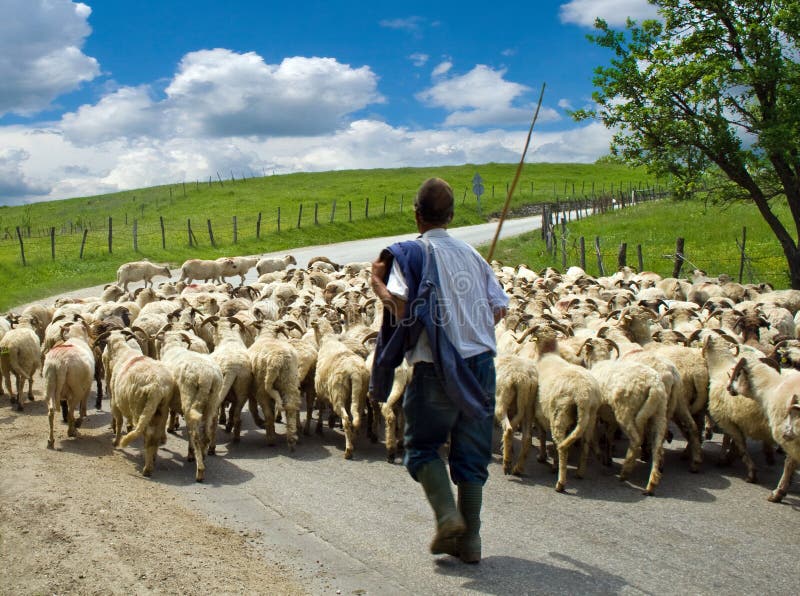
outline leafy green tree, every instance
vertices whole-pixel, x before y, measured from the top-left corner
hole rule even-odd
[[[624,32],[612,30],[604,20],[597,20],[590,41],[614,52],[609,65],[595,68],[595,109],[575,112],[576,119],[598,118],[615,131],[611,151],[662,176],[671,174],[677,193],[688,195],[702,188],[725,200],[752,200],[784,249],[792,288],[800,289],[800,69],[800,4],[799,0],[650,0],[657,7],[661,19],[644,21],[640,26],[630,20]],[[775,214],[776,203],[788,204],[792,220],[783,222]]]

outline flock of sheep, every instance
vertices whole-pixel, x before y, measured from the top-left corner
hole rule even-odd
[[[338,265],[321,256],[310,260],[307,268],[298,268],[291,254],[281,259],[234,257],[184,262],[177,282],[153,283],[154,276],[172,277],[168,268],[144,261],[121,265],[115,282],[96,298],[56,300],[52,306],[32,306],[0,319],[0,366],[12,403],[22,411],[25,381],[31,401],[33,376],[41,368],[49,420],[48,448],[54,447],[54,417],[59,409],[73,438],[86,411],[92,381],[97,382],[96,408],[101,408],[104,384],[109,397],[115,446],[124,447],[143,437],[145,476],[153,472],[158,447],[184,422],[188,441],[187,461],[196,461],[196,481],[205,479],[205,456],[215,453],[218,424],[239,441],[245,404],[270,446],[278,441],[275,424],[282,416],[288,450],[293,450],[300,434],[309,435],[316,408],[316,433],[340,420],[345,434],[344,458],[351,458],[361,426],[374,442],[382,420],[387,456],[393,463],[402,444],[401,399],[411,371],[404,364],[398,369],[389,401],[379,405],[368,397],[369,372],[383,307],[369,289],[369,262]],[[800,459],[800,317],[800,291],[774,291],[766,285],[743,285],[696,271],[690,281],[623,269],[609,277],[593,278],[575,266],[564,273],[552,269],[536,272],[523,265],[513,268],[494,262],[492,266],[511,299],[507,316],[498,325],[496,420],[501,429],[504,473],[523,474],[535,431],[539,438],[538,459],[557,471],[556,491],[565,491],[569,448],[580,445],[576,475],[583,476],[591,451],[605,465],[611,465],[616,442],[624,435],[627,445],[619,479],[628,478],[639,460],[649,461],[650,473],[644,494],[652,495],[662,478],[664,442],[671,440],[670,421],[685,436],[690,470],[699,471],[702,460],[701,441],[716,432],[724,433],[720,461],[744,460],[748,483],[757,481],[757,467],[748,451],[746,440],[762,441],[767,462],[774,461],[776,447],[785,454],[784,473],[768,500],[782,500]],[[244,286],[246,273],[255,266],[259,281]],[[521,431],[521,450],[514,462],[513,439]],[[225,282],[225,277],[240,277],[238,287]],[[145,282],[131,295],[128,284]],[[16,394],[11,387],[11,373],[17,378]]]

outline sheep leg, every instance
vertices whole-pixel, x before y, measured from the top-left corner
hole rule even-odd
[[[122,436],[122,430],[123,416],[121,410],[113,403],[111,404],[112,426],[112,431],[114,432],[115,436],[113,443],[114,447],[118,447],[120,443]]]
[[[788,455],[787,455],[785,459],[783,472],[778,485],[768,498],[768,501],[776,503],[780,503],[787,493],[793,475],[798,466],[798,462]]]
[[[208,446],[207,451],[208,455],[216,455],[216,431],[218,423],[218,412],[215,412],[209,419],[204,429],[206,442]]]
[[[663,456],[663,445],[665,437],[667,423],[664,411],[653,419],[652,418],[651,433],[652,455],[650,476],[644,494],[650,496],[654,494],[655,487],[660,483],[661,477],[661,471]]]
[[[731,464],[733,455],[732,446],[731,436],[726,431],[723,435],[723,440],[722,440],[720,456],[717,465],[721,467],[727,466]]]
[[[23,411],[22,400],[22,395],[24,388],[25,381],[24,377],[20,374],[16,374],[17,389],[16,406],[16,411]]]
[[[196,464],[196,482],[203,482],[205,470],[203,437],[201,437],[202,431],[197,422],[190,422],[187,418],[187,426],[189,437],[189,455],[187,461],[195,460]]]
[[[49,431],[49,435],[47,445],[47,449],[54,449],[54,426],[55,406],[54,399],[48,401],[48,409]]]
[[[326,408],[323,402],[318,402],[318,416],[317,423],[315,429],[315,434],[322,436],[323,434],[323,413]]]
[[[260,428],[265,428],[265,421],[260,415],[258,411],[259,403],[257,398],[248,397],[248,407],[252,417],[255,425]]]
[[[367,409],[367,434],[371,443],[378,443],[379,418],[377,414],[378,407],[376,402],[368,397],[366,405]]]
[[[689,444],[688,449],[691,456],[690,470],[693,474],[699,472],[699,468],[702,461],[701,449],[699,439],[699,433],[696,425],[686,404],[680,399],[675,407],[675,421]]]
[[[642,435],[634,425],[631,424],[619,423],[629,442],[627,451],[619,475],[619,481],[625,481],[632,471],[641,452]]]
[[[28,380],[28,396],[27,396],[29,401],[34,401],[34,397],[32,385],[33,385],[33,376],[29,376],[27,380]]]
[[[775,464],[775,457],[774,442],[767,440],[762,442],[762,450],[764,454],[767,465],[771,466]]]
[[[504,414],[501,422],[502,436],[503,468],[504,475],[510,474],[512,470],[513,446],[513,440],[514,428],[508,418],[507,414]]]
[[[381,412],[385,422],[385,445],[387,452],[387,461],[394,464],[396,456],[396,417],[393,407],[387,402],[381,406]]]
[[[310,435],[310,430],[316,396],[315,391],[313,377],[311,379],[304,381],[302,387],[306,402],[306,417],[303,429],[303,434],[307,436]]]
[[[68,437],[76,437],[77,433],[76,422],[74,416],[74,406],[67,399],[67,411]]]
[[[280,396],[276,390],[264,388],[261,393],[261,399],[259,400],[264,418],[264,427],[266,431],[266,441],[268,446],[275,446],[277,442],[277,436],[275,430],[275,410],[280,400]]]
[[[586,430],[581,439],[581,450],[579,456],[578,466],[576,470],[576,477],[581,479],[585,476],[588,459],[589,451],[593,443],[594,423],[592,423]]]
[[[343,425],[346,444],[344,456],[345,459],[352,459],[353,455],[353,424],[350,419],[345,405],[341,405],[339,410]]]
[[[95,410],[101,410],[103,397],[102,380],[104,375],[101,360],[96,361],[94,378],[96,383],[96,393]]]
[[[744,435],[740,429],[732,425],[728,430],[732,440],[740,454],[743,461],[748,471],[746,479],[746,482],[751,483],[757,483],[757,470],[753,461],[747,450],[746,439]]]
[[[144,465],[142,471],[143,476],[150,477],[154,468],[155,457],[162,438],[165,432],[165,428],[167,417],[167,408],[160,406],[151,420],[150,424],[146,428],[144,434]]]
[[[517,462],[512,471],[512,474],[519,476],[523,474],[528,456],[533,442],[532,431],[533,430],[532,417],[529,412],[523,416],[522,423],[521,451]]]

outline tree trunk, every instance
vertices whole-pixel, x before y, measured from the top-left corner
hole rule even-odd
[[[785,253],[789,269],[791,289],[800,290],[800,249],[794,248],[784,247],[784,253]]]

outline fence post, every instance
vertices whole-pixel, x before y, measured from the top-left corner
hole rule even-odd
[[[314,224],[317,225],[318,225],[318,204],[319,203],[315,202],[314,211]]]
[[[113,226],[113,224],[112,217],[109,217],[108,222],[108,251],[110,255],[112,252]]]
[[[303,209],[303,207],[302,202],[299,206],[297,224],[297,228],[300,229],[301,225],[301,221]]]
[[[626,266],[627,262],[627,243],[624,242],[620,244],[618,255],[618,268],[622,268]]]
[[[211,219],[207,219],[207,225],[210,241],[212,245],[212,247],[216,248],[216,246],[213,234]]]
[[[160,222],[161,235],[162,243],[162,249],[165,249],[165,230],[163,216],[159,216]]]
[[[369,215],[369,197],[366,197],[365,204],[365,219],[368,219]]]
[[[282,207],[278,206],[277,221],[277,232],[280,233],[281,217],[281,208]]]
[[[336,204],[336,199],[334,199],[332,205],[330,219],[330,223],[333,223],[335,218]]]
[[[600,240],[599,236],[595,236],[595,249],[597,260],[599,272],[600,276],[605,276],[605,272],[603,264],[601,251],[600,248]]]
[[[742,231],[742,241],[740,247],[741,256],[740,263],[738,279],[741,285],[743,278],[744,267],[746,258],[745,247],[746,249],[746,235],[747,229],[745,225]],[[738,239],[737,242],[738,245]]]
[[[79,257],[82,261],[84,253],[84,249],[88,233],[88,229],[84,229],[83,231],[83,235],[81,245]]]
[[[385,217],[386,211],[387,196],[385,195],[384,194],[383,208],[383,214]]]
[[[21,256],[23,266],[26,266],[26,261],[24,251],[24,247],[22,238],[22,234],[19,226],[16,226],[16,231],[19,241]]]
[[[187,230],[189,245],[191,247],[193,247],[193,235],[191,225],[191,220],[187,218]]]
[[[258,212],[257,222],[256,227],[256,233],[257,239],[260,239],[260,231],[261,227],[262,213]]]
[[[637,252],[638,266],[638,270],[640,273],[644,271],[643,256],[642,250],[642,246],[641,244],[637,244]]]
[[[401,194],[400,205],[400,214],[404,213],[403,212],[404,195]]]
[[[349,200],[348,203],[349,217],[349,221],[352,222],[352,201]]]
[[[673,268],[672,277],[678,278],[683,264],[684,256],[684,238],[678,237],[676,241],[675,263]]]
[[[133,225],[133,247],[135,252],[138,252],[138,219],[134,218]]]
[[[585,239],[582,235],[579,239],[580,265],[581,269],[586,270],[586,260],[585,243]]]
[[[233,225],[233,243],[236,244],[238,240],[238,226],[237,217],[235,214],[232,219]]]
[[[566,245],[566,220],[562,215],[561,220],[561,239],[562,261],[562,271],[566,271],[567,264]]]
[[[51,227],[50,229],[51,251],[51,258],[54,262],[55,258],[55,227]]]

